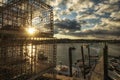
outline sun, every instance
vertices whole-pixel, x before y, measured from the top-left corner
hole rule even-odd
[[[34,27],[30,27],[26,29],[28,33],[28,34],[32,35],[35,34],[36,30]]]

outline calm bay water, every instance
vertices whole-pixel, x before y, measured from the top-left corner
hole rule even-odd
[[[76,43],[72,43],[74,44],[58,44],[57,47],[57,64],[61,63],[60,62],[64,65],[69,65],[69,56],[68,58],[69,51],[68,53],[69,47],[75,47],[76,49],[72,52],[73,54],[72,53],[73,63],[77,62],[76,61],[76,60],[81,59],[81,46],[85,44]],[[92,43],[94,44],[89,44],[90,46],[90,54],[93,55],[98,55],[99,56],[103,55],[103,50],[104,44],[100,43]],[[120,56],[120,52],[119,54],[120,50],[120,44],[108,44],[108,51],[109,55],[118,56]],[[84,48],[84,55],[87,56],[88,54],[88,50],[85,46]]]

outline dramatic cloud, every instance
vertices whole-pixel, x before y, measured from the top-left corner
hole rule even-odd
[[[105,24],[101,24],[103,25],[97,25],[93,28],[92,29],[88,29],[81,31],[71,32],[65,35],[71,35],[81,38],[85,37],[84,38],[90,37],[96,39],[94,38],[105,39],[120,39],[120,26],[112,26],[108,24],[109,25]]]
[[[113,12],[118,11],[120,10],[120,0],[107,0],[103,1],[97,5],[96,4],[97,10],[96,14],[97,13],[100,14],[105,13],[109,13]]]
[[[79,14],[76,18],[78,19],[76,20],[80,20],[93,19],[98,19],[98,17],[96,15],[92,14],[84,14],[80,16]]]
[[[101,19],[102,23],[106,24],[110,26],[116,26],[120,27],[120,19],[116,20],[118,19],[114,20],[114,19],[103,18]]]
[[[74,0],[72,2],[68,3],[67,4],[68,9],[72,9],[78,12],[86,8],[90,8],[93,7],[94,3],[89,0],[78,0],[74,1]]]
[[[120,19],[120,11],[116,12],[112,12],[110,16],[112,18],[116,19]]]
[[[53,7],[54,11],[55,29],[55,36],[57,37],[61,37],[78,38],[92,38],[109,39],[120,39],[120,0],[48,0],[49,4],[51,4]]]
[[[53,25],[55,25],[55,29],[59,30],[58,31],[58,32],[62,30],[64,32],[68,33],[70,31],[71,32],[72,31],[73,32],[77,30],[80,30],[81,29],[81,25],[75,20],[71,20],[65,19],[66,20],[58,21],[60,20],[56,21],[57,22]]]

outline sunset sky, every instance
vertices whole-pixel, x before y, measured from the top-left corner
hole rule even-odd
[[[46,0],[47,1],[43,0],[44,1],[52,6],[53,6],[54,14],[54,19],[55,21],[54,26],[55,30],[55,34],[54,36],[58,38],[77,38],[98,39],[120,39],[120,0]]]
[[[120,39],[120,0],[40,0],[52,6],[53,7],[54,17],[54,37],[61,38],[70,38],[74,39],[78,38],[83,39]],[[6,2],[8,0],[4,0],[2,1]],[[1,2],[2,0],[1,0],[0,1]]]

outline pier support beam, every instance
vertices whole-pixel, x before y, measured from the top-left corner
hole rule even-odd
[[[74,47],[70,47],[69,50],[69,71],[70,75],[68,76],[72,77],[72,51],[76,49]]]
[[[91,63],[90,60],[91,62],[90,53],[90,46],[88,44],[87,48],[88,46],[88,55],[89,63],[89,67],[91,67]]]
[[[103,58],[104,68],[104,80],[108,80],[108,47],[106,43],[105,42],[105,46],[103,50],[104,51],[103,56],[104,60]]]
[[[82,57],[83,67],[83,74],[84,80],[86,78],[85,73],[85,65],[84,54],[84,50],[82,45],[81,48]]]

